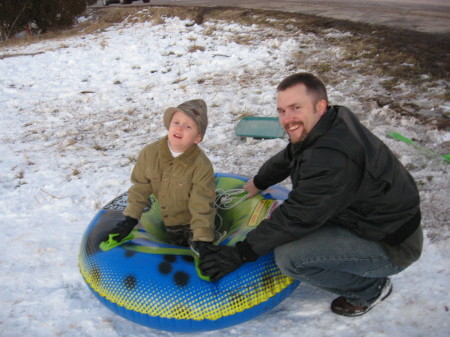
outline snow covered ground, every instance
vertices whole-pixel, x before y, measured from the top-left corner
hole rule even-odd
[[[323,36],[298,32],[289,34],[254,25],[248,26],[224,22],[206,22],[199,26],[173,17],[159,24],[130,18],[125,22],[91,34],[7,48],[0,45],[0,127],[1,131],[0,186],[0,337],[96,336],[174,336],[178,334],[150,329],[134,324],[109,311],[92,296],[78,270],[78,249],[84,230],[99,208],[129,187],[129,176],[138,152],[144,145],[165,135],[161,117],[165,108],[193,98],[202,98],[208,103],[210,123],[202,147],[213,163],[216,171],[253,175],[266,159],[284,146],[287,140],[242,140],[235,136],[234,130],[241,115],[275,116],[275,88],[279,81],[294,70],[286,65],[299,50],[309,57],[332,62],[341,57],[340,47],[328,42],[350,33],[330,30]],[[450,140],[450,133],[418,124],[413,118],[399,117],[387,105],[382,108],[363,99],[384,91],[379,83],[380,77],[354,73],[339,73],[342,79],[328,88],[332,103],[346,105],[356,112],[364,123],[389,145],[411,171],[421,191],[423,215],[427,235],[422,259],[402,273],[393,277],[394,291],[390,298],[364,316],[357,318],[340,317],[328,311],[333,295],[303,284],[286,300],[270,312],[240,325],[214,332],[183,334],[187,336],[338,336],[423,336],[446,337],[450,330],[449,202],[450,198],[449,165],[439,158],[387,137],[390,130],[420,141],[421,146],[435,149]],[[415,104],[432,114],[435,108],[448,113],[449,103],[435,99],[437,91],[445,92],[445,83],[435,82],[428,90],[407,86],[402,89],[413,97]],[[294,71],[311,70],[306,66]],[[246,43],[237,43],[236,36]]]

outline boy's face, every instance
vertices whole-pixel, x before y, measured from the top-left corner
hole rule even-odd
[[[168,139],[171,147],[173,151],[178,152],[184,152],[192,146],[201,142],[202,138],[201,134],[199,132],[196,122],[182,111],[176,111],[173,115],[172,119],[169,126],[168,135]]]

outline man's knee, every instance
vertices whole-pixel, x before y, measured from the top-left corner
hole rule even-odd
[[[303,263],[304,259],[302,258],[301,253],[297,250],[295,256],[292,252],[292,248],[291,245],[288,244],[277,247],[274,252],[275,257],[275,261],[282,273],[291,277],[296,278],[303,274],[307,274],[311,268],[307,266]]]
[[[284,246],[277,246],[274,251],[275,263],[284,274],[287,274],[286,270],[289,270],[293,267],[289,264],[291,264],[291,260],[287,253],[286,254],[286,249],[283,249]]]

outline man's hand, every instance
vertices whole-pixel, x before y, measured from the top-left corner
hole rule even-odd
[[[248,194],[246,196],[247,199],[251,198],[258,194],[261,191],[255,185],[253,181],[253,178],[252,178],[247,181],[247,182],[243,187],[243,189],[247,191]]]
[[[127,216],[125,219],[117,223],[115,227],[111,230],[110,234],[118,234],[118,236],[114,237],[114,240],[118,241],[119,242],[123,239],[131,232],[138,222],[138,220]]]
[[[210,277],[211,281],[217,281],[238,268],[245,262],[240,256],[238,249],[234,246],[218,246],[210,245],[199,248],[200,258],[200,262],[199,267],[203,274]]]
[[[253,250],[251,246],[245,240],[241,242],[237,242],[236,246],[225,246],[205,245],[199,248],[200,261],[199,267],[203,274],[210,277],[211,281],[217,281],[237,269],[247,261],[255,261],[258,259],[258,255]]]
[[[190,247],[193,252],[199,257],[202,255],[202,251],[204,255],[205,254],[207,254],[209,250],[207,249],[210,247],[214,247],[214,244],[211,242],[197,241],[193,241],[195,242],[190,242]]]

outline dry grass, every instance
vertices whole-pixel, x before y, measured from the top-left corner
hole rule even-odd
[[[221,7],[178,7],[172,6],[144,7],[134,7],[130,6],[122,7],[112,7],[90,8],[90,13],[96,19],[87,21],[69,29],[54,31],[38,36],[34,36],[2,42],[0,46],[5,45],[29,44],[43,39],[62,38],[79,34],[87,34],[105,29],[113,25],[127,20],[131,22],[139,22],[150,21],[154,24],[164,23],[164,18],[173,17],[191,21],[191,24],[202,24],[203,22],[228,21],[246,25],[263,25],[285,33],[300,32],[304,34],[311,33],[324,36],[324,31],[332,28],[353,34],[344,37],[340,37],[339,41],[333,40],[329,43],[338,43],[346,50],[343,60],[348,61],[365,59],[371,60],[372,66],[367,71],[372,73],[377,69],[398,78],[411,80],[419,73],[428,73],[435,78],[448,79],[450,70],[450,41],[447,36],[434,35],[397,29],[387,28],[358,23],[292,13],[286,13],[263,10],[256,10]],[[251,37],[236,35],[234,42],[242,44],[251,44]],[[212,25],[205,34],[213,34],[218,33]]]
[[[123,22],[135,23],[140,22],[151,22],[154,26],[163,23],[166,18],[175,17],[189,21],[188,25],[209,23],[205,34],[210,35],[221,34],[221,30],[216,28],[216,22],[234,22],[245,26],[258,25],[271,28],[264,38],[276,40],[277,34],[293,35],[312,34],[323,38],[324,42],[339,48],[344,52],[333,63],[327,62],[313,61],[312,55],[299,50],[286,65],[288,69],[304,68],[306,66],[332,85],[336,78],[336,71],[341,70],[349,73],[372,74],[388,79],[381,83],[385,89],[395,93],[399,84],[423,85],[434,80],[448,80],[450,71],[450,40],[447,36],[435,35],[371,25],[292,13],[222,7],[187,7],[165,6],[152,7],[114,6],[113,7],[91,8],[89,15],[94,18],[69,29],[50,32],[39,36],[34,36],[2,42],[0,46],[21,45],[28,44],[45,39],[63,39],[69,36],[87,34],[105,29],[115,24]],[[250,34],[237,34],[231,39],[234,43],[249,45],[255,43]],[[450,128],[450,119],[443,117],[438,123],[439,128]],[[401,114],[411,114],[411,111],[394,104],[394,109]],[[204,51],[204,48],[194,42],[188,52]],[[331,28],[346,34],[340,34],[338,38],[327,35]],[[448,100],[450,96],[450,91],[441,94]],[[199,83],[207,81],[209,79],[199,79]],[[106,40],[99,43],[107,46]],[[121,84],[117,79],[114,84]],[[61,42],[61,49],[65,44]]]
[[[190,53],[194,53],[198,51],[202,52],[205,51],[205,47],[197,45],[193,45],[189,47],[188,52]]]

